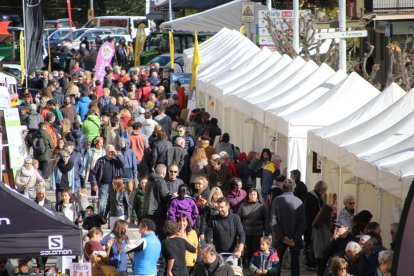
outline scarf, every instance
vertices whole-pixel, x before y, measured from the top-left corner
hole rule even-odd
[[[24,166],[22,166],[21,169],[21,175],[24,177],[30,177],[34,176],[35,172],[34,168],[33,167],[32,165],[30,169],[28,169]]]
[[[58,160],[57,166],[60,171],[62,174],[60,181],[60,185],[63,187],[71,187],[73,183],[69,183],[69,178],[68,174],[70,170],[72,170],[74,166],[73,161],[69,159],[68,163],[65,164],[63,160],[61,159]]]
[[[219,265],[219,256],[216,256],[216,259],[212,264],[208,265],[206,263],[206,267],[209,274],[210,275],[214,274],[217,269]]]

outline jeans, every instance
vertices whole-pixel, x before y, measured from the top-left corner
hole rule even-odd
[[[285,244],[282,240],[278,240],[277,242],[276,240],[276,249],[278,253],[280,261],[281,260],[283,260],[283,256],[287,248],[289,247],[291,256],[291,276],[299,276],[300,274],[300,262],[299,260],[301,247],[300,244],[295,244],[295,246],[289,246]],[[279,276],[280,276],[281,270],[281,268],[278,273]]]
[[[100,184],[98,187],[99,190],[98,195],[98,209],[99,215],[103,216],[106,206],[109,192],[110,184],[111,183],[100,183]]]

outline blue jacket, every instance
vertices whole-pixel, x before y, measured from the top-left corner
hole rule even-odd
[[[83,171],[83,164],[82,155],[78,152],[77,151],[73,151],[70,157],[74,165],[74,169],[73,167],[74,173],[74,179],[75,181],[79,181]]]
[[[82,123],[85,120],[87,115],[89,111],[89,104],[91,103],[91,99],[87,96],[82,96],[76,104],[76,111],[79,115],[81,119]]]
[[[143,242],[141,248],[135,252],[134,256],[133,267],[133,274],[140,275],[157,275],[157,264],[161,251],[161,243],[157,236],[156,236],[154,232],[146,233],[142,238]]]
[[[114,267],[120,272],[126,272],[128,267],[127,266],[127,255],[125,251],[125,247],[127,243],[124,239],[121,244],[121,251],[118,251],[118,248],[116,242],[114,241],[111,247],[111,250],[109,254],[109,265],[110,265]],[[111,233],[107,235],[101,240],[101,245],[106,246],[108,240],[111,234],[113,235],[112,232]]]
[[[126,144],[125,148],[121,148],[122,155],[124,160],[124,166],[122,170],[122,175],[124,183],[125,182],[130,181],[137,177],[138,177],[138,173],[137,166],[136,156],[134,152],[130,147],[130,143],[129,139],[124,138]]]
[[[253,274],[257,270],[263,270],[263,265],[265,265],[265,270],[268,270],[268,275],[276,275],[279,269],[279,258],[275,248],[270,248],[270,255],[266,256],[263,251],[256,251],[252,257],[250,263],[250,270]]]

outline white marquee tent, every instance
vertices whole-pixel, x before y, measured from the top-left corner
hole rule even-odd
[[[241,13],[242,8],[241,5],[242,0],[236,0],[196,14],[195,14],[163,23],[160,26],[161,29],[170,29],[180,31],[190,31],[219,32],[223,28],[238,30],[243,23]],[[259,3],[255,3],[255,10],[265,9],[267,8]]]

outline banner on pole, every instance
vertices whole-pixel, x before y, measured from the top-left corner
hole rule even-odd
[[[96,79],[101,81],[102,85],[105,74],[105,67],[110,66],[113,57],[115,53],[115,49],[114,45],[109,42],[105,42],[100,48],[98,53],[95,67]]]

